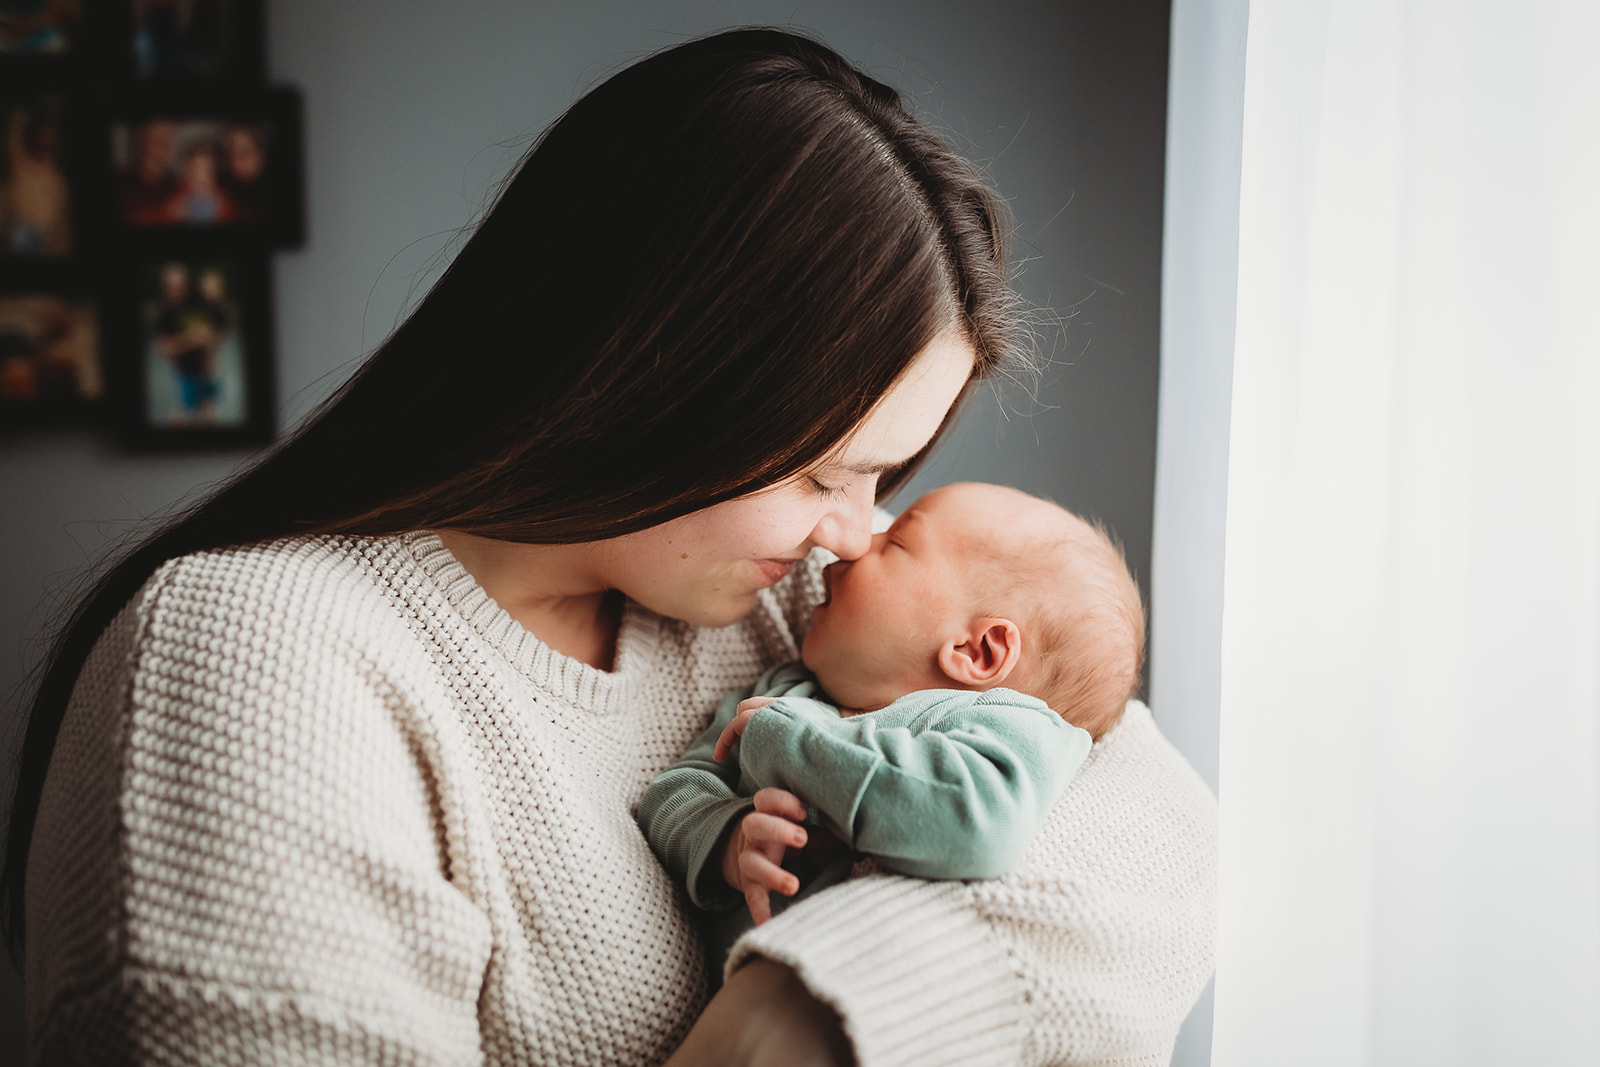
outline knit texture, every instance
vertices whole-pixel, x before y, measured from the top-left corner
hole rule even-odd
[[[627,606],[612,673],[558,655],[516,625],[429,533],[377,539],[313,538],[188,556],[165,565],[103,633],[75,688],[46,782],[29,865],[26,973],[30,1062],[201,1064],[659,1064],[681,1040],[706,998],[700,946],[677,893],[630,816],[643,788],[701,732],[719,698],[789,658],[820,589],[816,559],[767,592],[746,621],[718,630],[697,629]],[[865,1067],[894,1062],[986,1062],[980,1057],[919,1057],[910,1052],[933,1031],[960,1049],[1027,1050],[1043,1063],[1059,1048],[1100,1048],[1108,1038],[1167,1042],[1199,985],[1172,979],[1209,970],[1211,883],[1209,795],[1200,787],[1189,811],[1104,797],[1076,817],[1101,819],[1139,861],[1060,868],[1084,826],[1047,827],[1012,880],[942,886],[876,875],[838,888],[824,911],[799,907],[758,932],[771,956],[794,959],[817,993],[841,1006]],[[1181,761],[1108,784],[1176,796]],[[873,930],[885,952],[863,956],[863,908],[880,892],[899,894]],[[1064,944],[1065,917],[1084,902],[1090,920]],[[1152,936],[1145,897],[1174,904]],[[1170,952],[1154,960],[1135,936],[1162,940]],[[1192,832],[1197,840],[1168,855],[1149,855]],[[1108,969],[1100,981],[1082,957]]]

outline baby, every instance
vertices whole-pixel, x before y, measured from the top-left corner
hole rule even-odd
[[[879,869],[927,878],[983,878],[1004,875],[1020,858],[1097,738],[1116,724],[1138,683],[1145,639],[1140,596],[1119,550],[1100,529],[1047,502],[1010,488],[968,482],[934,490],[912,504],[858,561],[833,563],[823,571],[826,592],[801,646],[802,663],[771,669],[748,691],[731,694],[683,758],[649,784],[637,812],[642,829],[669,872],[684,882],[695,905],[713,912],[738,911],[707,929],[708,950],[719,959],[741,931],[773,914],[772,892],[809,895],[846,877],[857,854],[871,855]],[[815,849],[836,839],[850,851]]]

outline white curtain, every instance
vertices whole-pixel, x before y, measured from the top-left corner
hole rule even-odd
[[[1221,700],[1222,912],[1213,1060],[1220,1067],[1600,1065],[1600,5],[1593,0],[1252,0],[1248,20],[1223,597]]]

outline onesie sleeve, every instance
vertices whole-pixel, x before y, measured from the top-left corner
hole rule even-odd
[[[159,573],[105,631],[79,676],[45,783],[29,866],[27,967],[29,1062],[45,1064],[480,1064],[483,1056],[476,1008],[493,941],[489,918],[451,872],[462,841],[444,813],[458,808],[451,783],[438,773],[441,748],[451,743],[429,711],[441,697],[426,687],[403,621],[348,573],[278,554],[240,552],[180,560]]]
[[[678,761],[651,781],[642,796],[637,813],[638,825],[657,856],[673,879],[686,887],[692,904],[704,909],[723,910],[743,901],[722,879],[715,848],[731,824],[753,809],[753,801],[736,793],[739,768],[736,758],[718,762],[712,758],[716,741],[735,714],[736,706],[749,693],[737,692],[723,699],[709,725]]]
[[[667,871],[686,888],[695,906],[710,910],[724,910],[742,904],[744,899],[723,881],[716,848],[732,823],[754,809],[749,790],[740,792],[740,764],[736,750],[723,762],[713,759],[716,742],[735,714],[739,703],[749,696],[783,694],[803,685],[809,690],[810,677],[797,663],[771,668],[748,689],[731,693],[721,701],[709,725],[678,761],[653,780],[642,795],[636,816],[642,832]]]
[[[879,711],[843,718],[828,705],[801,697],[785,696],[754,714],[737,750],[742,772],[759,787],[775,786],[795,793],[818,810],[824,825],[853,848],[874,857],[881,869],[924,878],[993,878],[1010,870],[1020,859],[1093,744],[1088,733],[1065,722],[1039,700],[1004,688],[983,692],[927,690],[909,694]]]

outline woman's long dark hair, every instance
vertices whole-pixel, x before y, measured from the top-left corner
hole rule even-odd
[[[576,543],[632,532],[772,484],[801,471],[843,440],[935,335],[953,326],[974,346],[980,374],[1010,358],[1012,315],[1000,204],[973,167],[910,117],[895,91],[865,76],[817,41],[759,28],[698,39],[651,56],[592,90],[544,133],[458,256],[416,310],[312,419],[271,454],[136,547],[99,581],[58,636],[27,724],[1,884],[9,946],[19,954],[24,934],[24,871],[45,772],[76,677],[103,628],[163,562],[189,552],[307,533],[378,535],[440,527],[523,543]]]

